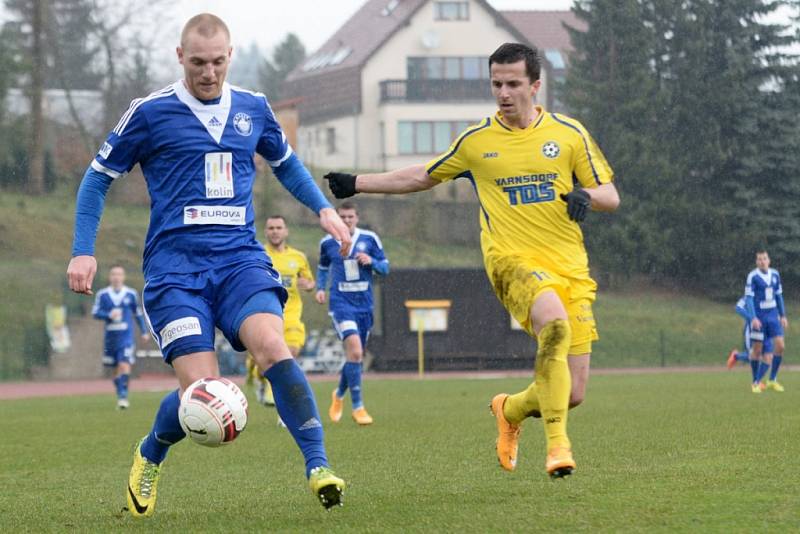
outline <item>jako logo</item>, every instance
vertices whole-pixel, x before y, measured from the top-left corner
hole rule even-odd
[[[551,424],[561,422],[561,418],[559,417],[549,417],[551,418],[547,418],[546,421],[547,424]]]

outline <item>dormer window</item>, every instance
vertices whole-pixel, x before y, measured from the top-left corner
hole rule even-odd
[[[398,7],[399,1],[397,0],[390,0],[386,6],[381,11],[381,15],[383,16],[387,16],[391,15],[393,11]]]
[[[435,20],[444,21],[464,21],[469,20],[469,2],[465,1],[436,1],[434,4],[434,16]]]

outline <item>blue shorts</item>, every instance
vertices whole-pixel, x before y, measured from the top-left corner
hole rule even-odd
[[[749,354],[752,349],[752,341],[759,341],[761,340],[754,340],[751,335],[751,327],[749,321],[745,321],[743,332],[744,342],[744,351]],[[773,339],[769,338],[763,341],[762,353],[773,353],[773,345],[772,340]]]
[[[360,312],[348,310],[336,311],[331,310],[329,314],[332,320],[334,328],[340,340],[343,340],[351,335],[358,334],[361,340],[362,348],[365,351],[370,331],[373,325],[373,316],[372,312]]]
[[[762,324],[760,330],[752,329],[750,335],[752,342],[764,342],[763,353],[772,352],[772,347],[770,342],[769,350],[767,350],[767,341],[771,341],[775,337],[783,336],[784,334],[782,326],[779,317],[775,316],[775,317],[758,318]]]
[[[143,308],[165,361],[169,364],[175,357],[196,352],[214,352],[215,327],[220,329],[235,350],[240,351],[246,350],[238,337],[239,327],[245,318],[254,313],[269,313],[282,317],[283,306],[288,296],[280,281],[280,275],[267,262],[255,261],[245,261],[199,273],[181,274],[165,274],[147,280],[143,289]],[[250,303],[250,298],[259,295]]]
[[[133,365],[135,360],[134,353],[135,345],[131,344],[111,347],[107,346],[105,347],[104,354],[102,361],[104,366],[111,367],[115,367],[122,363],[126,363]]]

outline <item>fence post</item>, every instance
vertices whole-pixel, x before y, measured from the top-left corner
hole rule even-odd
[[[661,357],[661,367],[666,367],[666,347],[665,334],[662,328],[659,332],[660,355]]]

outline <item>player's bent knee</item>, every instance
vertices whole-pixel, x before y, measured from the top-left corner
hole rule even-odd
[[[247,347],[260,368],[265,370],[275,363],[284,359],[291,357],[289,350],[285,343],[283,337],[271,331],[266,331],[250,343],[252,346]]]
[[[569,401],[569,409],[576,407],[581,404],[582,404],[585,399],[585,392],[578,392],[572,391]]]
[[[568,345],[571,339],[571,328],[568,320],[564,319],[555,319],[546,323],[540,330],[538,334],[538,341],[540,348],[537,353],[549,358],[556,357],[558,353],[555,349],[556,346],[566,344]]]

